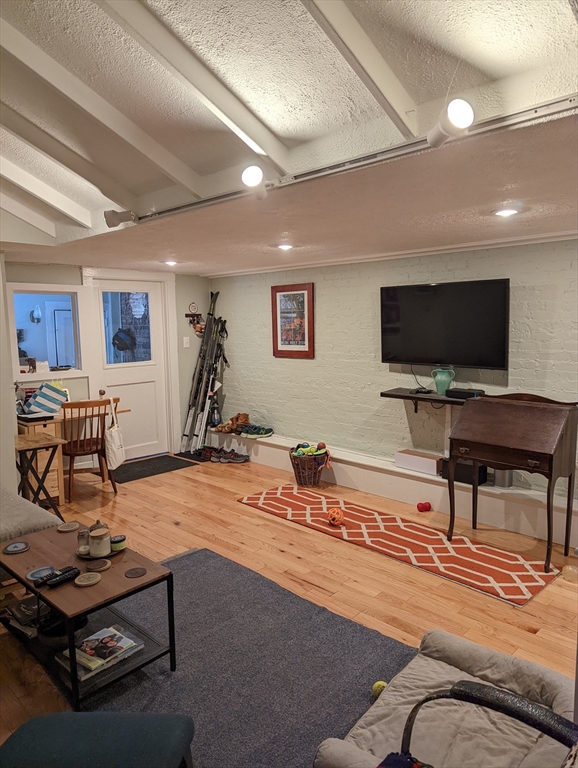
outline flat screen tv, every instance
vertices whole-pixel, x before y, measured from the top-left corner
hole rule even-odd
[[[381,287],[381,323],[382,363],[440,365],[501,370],[508,370],[509,310],[509,278],[474,281]]]

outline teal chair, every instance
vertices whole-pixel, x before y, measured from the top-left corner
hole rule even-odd
[[[65,712],[36,718],[24,724],[0,746],[0,768],[192,768],[190,746],[194,733],[194,721],[187,716],[163,714],[138,714],[107,712],[81,713]]]

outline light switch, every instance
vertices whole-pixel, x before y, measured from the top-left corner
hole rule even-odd
[[[190,337],[186,336],[184,336],[183,339],[183,348],[188,349],[186,348],[190,348]]]

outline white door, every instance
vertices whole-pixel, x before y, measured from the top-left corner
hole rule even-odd
[[[95,382],[91,381],[91,393],[93,397],[120,397],[120,408],[130,408],[130,412],[119,417],[127,459],[168,452],[168,412],[167,401],[164,318],[161,285],[157,283],[101,279],[92,282],[98,293],[98,305],[100,332],[100,349],[93,351],[100,356]]]

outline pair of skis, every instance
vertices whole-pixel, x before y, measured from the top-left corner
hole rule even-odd
[[[218,372],[221,359],[228,365],[224,352],[224,341],[227,335],[225,319],[214,317],[218,293],[212,293],[202,342],[193,377],[188,407],[188,411],[181,441],[181,452],[194,452],[202,448],[205,438],[209,416],[214,399],[221,384],[217,379]]]

